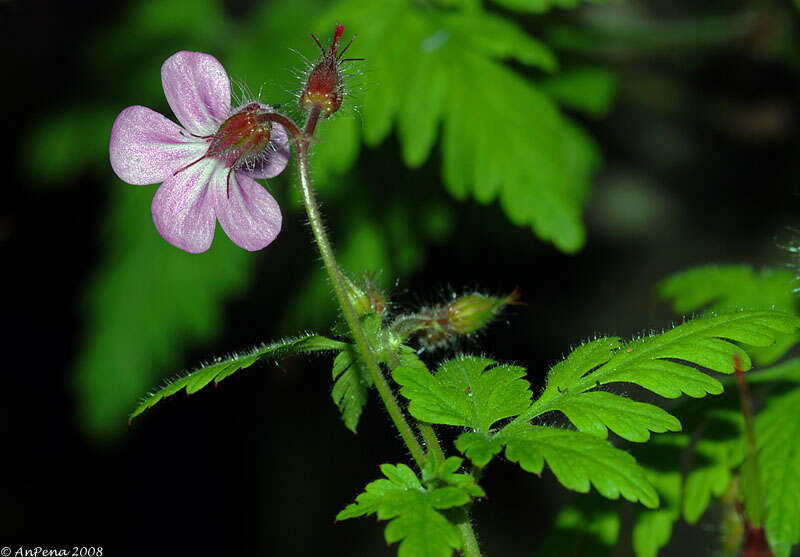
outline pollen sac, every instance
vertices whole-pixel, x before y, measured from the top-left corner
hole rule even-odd
[[[272,123],[262,117],[268,110],[258,103],[250,103],[229,117],[219,128],[215,135],[211,137],[208,151],[206,156],[216,158],[223,161],[228,168],[244,163],[249,159],[265,150],[269,146]]]
[[[344,26],[337,24],[334,36],[331,44],[327,49],[323,47],[317,38],[313,35],[312,36],[322,51],[321,59],[313,66],[309,73],[304,87],[300,95],[299,104],[301,109],[306,112],[310,111],[313,107],[318,107],[320,111],[320,117],[327,118],[341,108],[344,91],[341,68],[342,62],[361,59],[342,59],[342,56],[352,42],[352,40],[339,52],[339,42],[344,31]]]

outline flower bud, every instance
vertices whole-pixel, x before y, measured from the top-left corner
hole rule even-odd
[[[507,296],[500,298],[478,294],[472,294],[458,298],[447,306],[448,327],[453,334],[460,335],[466,335],[477,331],[490,323],[505,305],[519,303],[519,292],[516,288],[512,293]]]
[[[515,289],[510,294],[502,298],[478,294],[472,294],[456,298],[448,304],[422,308],[416,313],[398,316],[390,328],[403,340],[415,334],[426,350],[444,346],[462,336],[472,334],[489,324],[505,306],[521,304],[519,290]]]
[[[348,297],[356,313],[359,317],[370,313],[376,313],[380,314],[384,312],[386,308],[386,299],[382,292],[379,291],[372,277],[366,274],[362,274],[362,281],[358,282],[343,274],[346,285]]]
[[[299,104],[301,109],[306,112],[310,111],[313,107],[318,107],[320,111],[320,117],[325,118],[339,110],[344,94],[344,90],[341,67],[343,62],[363,59],[342,59],[342,56],[349,47],[355,37],[340,51],[338,49],[339,43],[344,31],[344,25],[337,24],[334,36],[331,44],[327,49],[323,47],[317,38],[312,34],[312,36],[322,51],[322,57],[312,68],[309,73],[303,90],[300,95]]]

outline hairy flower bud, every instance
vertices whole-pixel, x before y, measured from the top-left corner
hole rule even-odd
[[[364,60],[360,58],[343,59],[342,56],[352,43],[355,36],[350,41],[340,52],[338,49],[339,43],[344,31],[344,25],[337,24],[331,45],[326,49],[312,33],[312,37],[322,52],[322,57],[312,68],[309,73],[304,87],[300,95],[299,104],[301,109],[307,112],[317,106],[320,111],[319,116],[325,119],[340,109],[344,93],[341,64],[348,61]]]
[[[459,335],[471,334],[489,324],[504,306],[511,304],[519,303],[519,292],[516,288],[512,293],[502,298],[476,294],[467,295],[456,299],[447,306],[448,327],[452,333]]]
[[[378,289],[372,276],[363,273],[362,280],[357,282],[346,275],[342,275],[346,284],[348,297],[353,308],[358,316],[362,316],[368,313],[376,313],[380,314],[384,312],[386,308],[386,299],[383,293]]]
[[[461,336],[469,335],[478,331],[490,323],[506,305],[521,305],[519,289],[515,289],[505,297],[496,297],[475,293],[456,298],[448,304],[423,308],[416,313],[398,316],[391,327],[395,333],[404,339],[413,334],[417,335],[419,340],[423,346],[430,349],[445,345]]]

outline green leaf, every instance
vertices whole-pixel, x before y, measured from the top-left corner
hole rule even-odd
[[[542,90],[557,102],[568,108],[580,111],[593,116],[605,116],[610,109],[616,89],[617,81],[614,74],[605,69],[593,67],[577,68],[562,72],[541,81],[540,86]]]
[[[733,373],[733,355],[738,354],[747,370],[751,366],[746,352],[732,341],[761,346],[772,344],[780,333],[793,332],[800,322],[796,317],[777,312],[738,312],[725,315],[698,318],[659,335],[653,335],[624,344],[617,338],[600,338],[577,348],[564,360],[549,370],[545,391],[515,422],[527,421],[548,412],[560,411],[581,431],[605,438],[609,429],[627,440],[639,442],[648,441],[651,432],[680,431],[681,425],[677,418],[654,405],[636,402],[614,394],[596,390],[601,385],[619,382],[635,383],[664,397],[675,398],[684,393],[694,397],[721,393],[724,389],[718,380],[698,369],[694,365],[725,373]],[[699,475],[695,481],[705,486]],[[718,491],[720,483],[714,483],[714,491]]]
[[[617,499],[620,495],[629,501],[640,502],[649,508],[658,507],[658,495],[646,478],[644,472],[631,455],[594,436],[571,430],[522,424],[503,429],[496,437],[506,445],[505,456],[513,462],[518,462],[524,470],[537,474],[541,473],[546,462],[560,483],[570,489],[586,494],[592,485],[606,498]]]
[[[260,360],[265,359],[275,360],[294,355],[323,351],[340,350],[347,346],[340,342],[316,335],[308,335],[302,337],[282,341],[268,345],[259,346],[251,350],[223,359],[219,359],[213,363],[199,368],[180,378],[169,382],[162,388],[146,397],[130,415],[131,420],[163,399],[185,389],[187,394],[193,394],[206,386],[213,381],[215,385],[237,371],[248,367]]]
[[[423,471],[423,481],[428,486],[438,486],[442,484],[456,487],[465,491],[472,497],[484,497],[485,493],[481,487],[476,484],[475,477],[469,474],[461,473],[456,472],[462,467],[463,459],[456,457],[448,457],[444,462],[439,465],[434,458],[427,458],[425,468]]]
[[[580,431],[606,438],[609,429],[624,439],[637,442],[644,442],[650,439],[650,432],[680,431],[681,425],[677,418],[655,405],[633,401],[622,396],[606,392],[594,391],[583,393],[579,396],[567,397],[557,406]]]
[[[560,511],[550,532],[542,543],[542,547],[534,554],[538,557],[577,557],[585,555],[610,557],[618,541],[620,526],[620,515],[616,504],[606,500],[590,497],[581,497],[565,507]]]
[[[367,400],[368,390],[373,384],[371,377],[364,367],[353,346],[348,346],[340,352],[334,360],[332,373],[334,384],[331,395],[341,414],[346,427],[355,433],[361,413]]]
[[[492,436],[474,432],[467,432],[460,435],[456,442],[456,448],[470,459],[476,467],[482,468],[486,466],[496,454],[503,450],[503,445],[502,441]]]
[[[398,367],[393,370],[393,379],[402,386],[400,393],[410,400],[409,411],[413,417],[425,422],[468,427],[480,432],[487,432],[495,422],[501,419],[517,415],[528,407],[531,395],[528,382],[520,378],[526,374],[525,369],[517,366],[498,365],[491,359],[465,356],[442,363],[435,375],[418,367]]]
[[[663,511],[656,510],[640,513],[634,526],[632,537],[634,550],[637,557],[657,557],[659,549],[665,546],[671,537],[676,514],[670,511]]]
[[[736,407],[731,409],[713,408],[703,413],[703,420],[698,429],[701,436],[693,443],[693,466],[686,476],[683,489],[683,516],[687,523],[692,524],[696,523],[706,510],[712,498],[723,496],[731,480],[731,470],[740,465],[744,459],[743,422],[740,409]]]
[[[721,393],[723,389],[719,381],[692,366],[701,366],[711,370],[729,374],[734,372],[733,355],[739,355],[745,370],[750,369],[750,360],[745,351],[733,342],[763,347],[774,343],[779,334],[794,332],[800,323],[797,317],[774,311],[743,311],[723,315],[702,317],[687,322],[664,333],[641,338],[623,345],[615,338],[599,339],[580,348],[571,356],[550,371],[546,388],[542,395],[524,416],[534,417],[552,409],[556,409],[567,400],[602,385],[618,382],[630,382],[641,386],[667,398],[675,398],[683,394],[695,397]]]
[[[61,185],[77,178],[90,167],[98,166],[100,162],[108,164],[108,143],[111,124],[118,112],[101,106],[90,109],[83,107],[66,110],[56,115],[50,115],[35,125],[30,136],[26,138],[25,161],[29,173],[39,175],[39,180],[32,181],[34,184]]]
[[[519,226],[531,226],[537,235],[566,251],[576,251],[583,245],[585,233],[580,217],[589,181],[599,159],[592,141],[573,123],[563,119],[553,101],[532,83],[500,63],[498,59],[511,58],[549,71],[555,68],[555,57],[542,43],[530,37],[511,21],[486,12],[424,9],[396,0],[376,3],[365,0],[348,0],[336,4],[321,20],[327,29],[334,18],[345,19],[359,37],[354,49],[369,62],[371,86],[361,95],[365,143],[373,146],[385,140],[396,123],[406,164],[413,167],[422,165],[429,157],[442,122],[443,177],[446,188],[459,200],[471,196],[483,204],[498,200],[510,220]],[[497,134],[498,122],[505,122],[501,139]]]
[[[244,292],[254,260],[218,230],[213,247],[205,254],[191,255],[171,246],[161,238],[153,225],[150,208],[153,193],[146,188],[134,188],[114,179],[107,186],[112,195],[106,222],[102,225],[100,235],[108,241],[105,259],[90,279],[82,306],[87,324],[73,370],[81,425],[92,437],[109,439],[123,432],[128,411],[152,385],[181,365],[181,355],[196,343],[210,339],[219,332],[224,321],[223,304]]]
[[[634,454],[645,472],[647,478],[657,491],[660,502],[659,508],[654,510],[637,509],[632,534],[633,549],[637,557],[656,557],[660,549],[667,545],[671,537],[674,525],[680,517],[680,509],[682,489],[682,475],[681,471],[683,454],[690,441],[687,434],[667,434],[657,437],[649,443],[635,447]]]
[[[471,497],[467,489],[450,485],[433,489],[424,487],[414,472],[404,464],[395,465],[385,464],[380,467],[386,479],[379,479],[367,485],[365,492],[358,496],[356,500],[337,515],[336,520],[342,520],[376,513],[379,520],[390,520],[384,535],[388,544],[401,541],[398,552],[399,557],[447,557],[462,546],[458,529],[438,511],[461,506],[471,502]]]
[[[687,270],[671,276],[660,283],[658,291],[660,297],[671,302],[675,313],[684,314],[703,309],[719,313],[743,309],[753,310],[773,309],[797,315],[797,308],[795,292],[795,278],[792,272],[782,269],[765,269],[759,272],[746,265],[712,265]],[[779,337],[774,345],[753,354],[755,360],[762,364],[769,364],[775,361],[800,339],[797,333]]]
[[[761,486],[765,507],[765,528],[767,539],[776,557],[788,557],[793,546],[800,542],[800,463],[800,411],[800,389],[793,389],[784,395],[768,399],[765,407],[755,418],[756,439],[760,449],[758,455],[761,479]]]
[[[512,58],[524,64],[540,68],[547,71],[554,71],[558,65],[555,55],[546,45],[525,33],[523,29],[510,20],[487,12],[462,12],[445,16],[444,21],[445,29],[454,35],[452,39],[461,43],[471,50],[477,50],[493,58],[502,59]]]

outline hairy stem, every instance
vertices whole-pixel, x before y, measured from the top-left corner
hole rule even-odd
[[[287,122],[274,120],[283,125],[296,141],[297,150],[298,172],[303,199],[311,228],[345,320],[352,334],[358,351],[393,422],[420,469],[424,466],[426,454],[405,417],[379,365],[359,320],[347,295],[347,290],[325,230],[321,215],[312,188],[309,174],[308,159],[309,146],[320,117],[320,107],[316,104],[309,112],[306,124],[302,132],[287,118]],[[468,515],[457,525],[461,536],[464,555],[468,557],[482,557]],[[429,449],[429,453],[439,463],[444,461],[444,453],[431,425],[419,422],[419,430]]]
[[[319,107],[315,106],[310,110],[304,132],[302,136],[296,135],[298,170],[303,199],[312,231],[334,290],[335,295],[346,322],[352,333],[356,347],[394,424],[419,467],[424,467],[425,457],[423,449],[406,419],[391,390],[380,368],[357,316],[347,295],[347,291],[326,233],[322,219],[311,185],[308,166],[308,154],[309,144],[320,115]]]
[[[465,512],[462,520],[457,524],[462,540],[462,548],[465,556],[470,557],[481,557],[481,555],[476,536],[471,524],[468,512]],[[445,455],[437,436],[432,426],[426,422],[417,421],[417,426],[428,448],[428,458],[433,457],[436,461],[438,465],[445,461]],[[399,358],[394,353],[389,356],[389,366],[393,369],[401,365]]]

